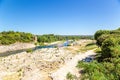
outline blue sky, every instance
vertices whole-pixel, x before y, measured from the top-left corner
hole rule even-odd
[[[71,35],[90,35],[94,34],[97,30],[102,29],[118,29],[116,28],[120,27],[120,0],[0,0],[0,31],[6,31],[10,30],[19,31],[30,32],[34,34],[47,34],[54,33],[52,34]]]

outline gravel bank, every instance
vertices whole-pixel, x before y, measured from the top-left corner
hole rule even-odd
[[[77,76],[78,78],[79,76],[80,75],[78,70],[77,70],[76,66],[78,63],[78,61],[83,59],[91,55],[93,55],[97,54],[92,51],[94,50],[90,50],[90,51],[83,53],[81,53],[73,57],[72,58],[72,59],[68,61],[60,68],[56,71],[52,73],[51,74],[51,78],[52,76],[53,80],[66,80],[66,76],[68,72],[72,73],[72,74]]]
[[[0,53],[8,52],[13,51],[24,49],[33,48],[36,46],[32,43],[14,43],[16,44],[6,45],[1,45],[0,48]]]

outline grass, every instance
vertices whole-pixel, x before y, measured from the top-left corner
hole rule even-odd
[[[75,47],[74,45],[73,47],[70,46],[65,48],[65,50],[67,50],[70,51],[73,54],[79,53],[78,49],[79,49],[79,47]],[[74,48],[77,48],[77,49],[74,49]],[[74,48],[73,48],[74,47]]]
[[[86,45],[85,50],[89,50],[97,48],[97,46],[95,45],[89,45],[91,46],[87,46]]]
[[[90,42],[86,43],[81,44],[83,45],[72,46],[65,48],[65,49],[75,53],[83,52],[83,53],[89,50],[91,50],[97,48],[98,48],[95,42]]]
[[[96,53],[101,53],[101,48],[98,48],[93,51]]]
[[[96,45],[96,43],[92,42],[85,45],[88,46]]]
[[[94,43],[89,43],[79,49],[80,52],[86,52],[87,50],[91,50],[97,48],[97,45]]]
[[[67,80],[74,80],[74,78],[75,76],[69,72],[68,72],[66,76]]]

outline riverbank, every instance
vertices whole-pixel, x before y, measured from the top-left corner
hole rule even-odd
[[[78,61],[79,61],[86,58],[87,57],[92,56],[90,55],[95,55],[97,54],[93,51],[95,50],[90,50],[84,53],[79,53],[79,54],[74,56],[74,57],[71,58],[71,60],[67,61],[66,62],[63,66],[56,71],[52,73],[51,73],[50,77],[51,76],[53,80],[67,80],[66,77],[66,76],[69,72],[77,77],[80,77],[80,75],[79,71],[76,67],[77,63],[78,65]]]
[[[12,73],[17,73],[21,74],[18,76],[21,77],[21,80],[29,80],[33,79],[34,76],[34,79],[36,75],[37,78],[33,80],[40,80],[38,79],[45,80],[43,77],[44,75],[41,74],[47,74],[52,71],[57,69],[61,66],[59,65],[63,65],[65,61],[72,57],[73,56],[69,51],[65,50],[64,51],[64,47],[62,48],[47,48],[39,49],[31,53],[23,52],[22,52],[18,54],[12,55],[5,57],[1,58],[0,63],[0,73],[4,73],[5,74],[0,74],[0,78],[2,79],[10,75],[15,75]],[[48,77],[47,75],[46,77]]]
[[[25,49],[34,48],[35,47],[34,43],[13,43],[15,44],[7,45],[0,45],[0,53],[2,53],[14,51]]]
[[[55,80],[59,78],[54,75],[58,74],[56,75],[59,76],[60,72],[62,69],[66,69],[66,70],[64,73],[64,79],[68,71],[69,73],[71,68],[72,69],[75,70],[75,74],[77,70],[73,69],[77,63],[77,60],[81,58],[80,55],[82,56],[84,54],[84,57],[90,53],[86,53],[81,54],[83,53],[76,51],[78,50],[84,45],[93,42],[89,40],[79,40],[81,41],[76,41],[77,45],[63,47],[53,48],[39,48],[35,50],[32,52],[28,52],[24,51],[16,53],[17,54],[7,56],[5,57],[1,57],[0,60],[0,76],[0,80],[20,80],[18,79],[25,80],[53,80],[51,79]],[[61,80],[63,79],[63,76],[60,76]],[[66,68],[68,67],[69,68],[67,70]],[[68,66],[71,66],[70,68]],[[19,45],[18,47],[20,47]],[[71,65],[74,65],[72,66]]]

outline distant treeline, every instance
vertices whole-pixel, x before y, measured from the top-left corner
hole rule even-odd
[[[97,55],[96,60],[90,63],[83,62],[79,62],[78,67],[83,68],[84,73],[82,75],[82,80],[120,80],[120,28],[116,30],[99,30],[94,34],[96,35],[94,35],[97,42],[97,44],[100,48],[101,50],[100,54]]]
[[[21,32],[7,31],[4,31],[0,33],[0,44],[5,45],[14,44],[12,43],[19,42],[32,42],[33,40],[33,34],[29,33]]]
[[[91,35],[82,35],[84,36],[80,35],[57,35],[51,34],[48,34],[44,35],[38,35],[38,42],[49,42],[60,41],[69,40],[73,40],[86,39],[93,39],[93,36]]]
[[[50,34],[40,35],[34,35],[30,33],[21,32],[9,31],[2,31],[4,32],[0,32],[0,44],[5,45],[14,44],[12,43],[21,42],[33,42],[35,40],[35,36],[37,37],[37,42],[39,43],[43,43],[48,42],[46,43],[57,41],[71,40],[86,39],[93,39],[93,36],[91,35],[82,35],[84,36],[80,35],[58,35]]]

